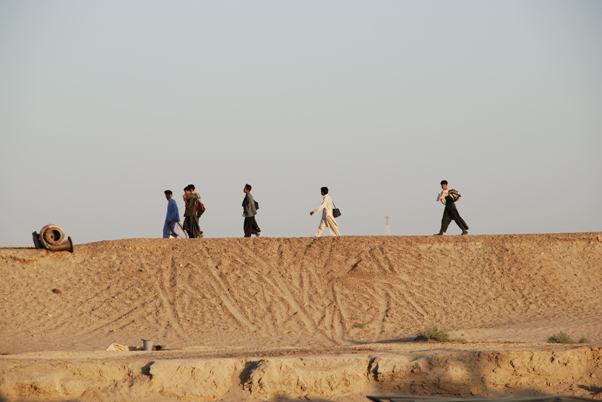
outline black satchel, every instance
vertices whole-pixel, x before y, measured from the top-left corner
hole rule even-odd
[[[254,201],[256,211],[257,210],[259,209],[259,203],[256,201]]]
[[[336,218],[340,217],[341,215],[340,208],[339,210],[333,202],[334,209],[333,207],[333,217]]]

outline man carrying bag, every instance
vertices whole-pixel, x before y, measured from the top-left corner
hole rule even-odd
[[[328,228],[332,236],[340,236],[338,225],[335,218],[341,215],[340,210],[335,207],[332,197],[328,193],[329,191],[327,187],[321,187],[321,194],[323,198],[322,204],[317,208],[311,211],[309,215],[313,215],[322,211],[322,218],[320,222],[319,226],[316,232],[316,237],[320,237],[325,229]]]

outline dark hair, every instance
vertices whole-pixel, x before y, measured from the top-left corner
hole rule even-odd
[[[442,185],[447,185],[448,183],[448,181],[447,180],[443,180],[439,183]]]
[[[249,191],[250,191],[252,190],[252,186],[249,184],[245,184],[245,188]]]
[[[187,187],[191,190],[193,191],[195,190],[195,186],[193,184],[189,184]]]
[[[171,190],[166,190],[163,192],[167,195],[171,195],[173,194]]]
[[[327,187],[321,187],[321,192],[323,195],[327,195],[329,191]]]
[[[191,189],[190,185],[186,185],[188,186],[184,187],[184,191],[190,191]]]

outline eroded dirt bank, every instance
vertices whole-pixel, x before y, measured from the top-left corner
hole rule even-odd
[[[602,379],[602,348],[580,347],[560,347],[526,351],[524,346],[502,352],[449,344],[436,349],[411,352],[391,348],[371,353],[359,349],[319,355],[302,353],[254,357],[170,357],[168,352],[143,353],[134,357],[127,353],[76,354],[68,358],[42,358],[38,356],[3,357],[0,366],[0,391],[7,399],[104,401],[151,400],[229,401],[244,400],[366,400],[365,395],[380,395],[393,393],[468,396],[475,395],[494,396],[552,394],[575,395],[601,399],[599,384]]]

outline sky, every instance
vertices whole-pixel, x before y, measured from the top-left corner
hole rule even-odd
[[[342,214],[338,220],[343,235],[385,235],[385,216],[389,216],[393,235],[428,235],[438,232],[443,208],[435,202],[441,178],[462,193],[458,208],[474,234],[602,231],[602,2],[594,0],[320,1],[56,1],[0,0],[0,245],[31,245],[31,233],[49,223],[60,224],[76,244],[100,240],[161,236],[166,209],[164,189],[172,189],[183,214],[182,188],[194,182],[208,208],[200,223],[207,237],[242,237],[242,188],[248,182],[261,206],[257,218],[265,236],[312,236],[319,221],[308,212],[321,203],[320,186],[327,186]],[[453,222],[448,233],[460,233]]]

